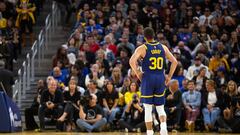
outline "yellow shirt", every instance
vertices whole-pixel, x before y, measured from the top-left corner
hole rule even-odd
[[[230,67],[226,59],[224,58],[219,59],[219,60],[215,58],[211,58],[213,59],[210,59],[209,66],[209,70],[213,72],[217,71],[218,69],[221,65],[222,62],[225,66],[227,71],[231,70],[230,69]]]
[[[124,95],[125,104],[128,104],[132,101],[133,97],[134,94],[138,94],[139,99],[141,96],[141,92],[139,91],[137,92],[126,92]]]

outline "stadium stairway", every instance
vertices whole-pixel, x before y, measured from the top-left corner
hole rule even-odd
[[[36,61],[35,64],[35,77],[33,82],[31,82],[30,89],[25,91],[27,92],[26,93],[25,98],[20,99],[22,101],[20,109],[22,117],[23,123],[24,121],[24,112],[25,108],[30,107],[33,101],[33,100],[37,93],[37,81],[40,79],[46,79],[46,78],[49,74],[52,68],[52,57],[56,54],[57,50],[57,48],[66,42],[68,37],[69,37],[70,30],[64,31],[62,27],[63,26],[58,25],[55,30],[55,31],[51,36],[51,41],[49,45],[47,50],[44,50],[45,56],[44,54],[44,58],[41,62],[39,67]],[[45,20],[48,14],[51,10],[52,2],[51,0],[46,0],[40,14],[37,19],[37,22],[34,27],[35,37],[37,37],[41,30],[44,26],[45,24]],[[17,74],[18,69],[21,68],[23,61],[26,60],[26,54],[31,52],[31,45],[28,44],[26,47],[22,49],[22,53],[18,58],[17,63],[14,64],[14,73]]]

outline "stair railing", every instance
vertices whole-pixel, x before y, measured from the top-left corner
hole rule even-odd
[[[60,22],[60,10],[55,1],[53,1],[51,12],[48,14],[45,20],[45,25],[40,32],[38,36],[38,38],[33,44],[31,50],[31,52],[26,55],[26,59],[23,63],[21,68],[18,71],[18,75],[14,85],[13,86],[13,100],[18,102],[17,103],[19,107],[21,107],[22,99],[26,98],[26,90],[29,90],[31,82],[35,82],[35,70],[36,66],[40,67],[43,60],[44,59],[45,51],[51,43],[51,35],[55,33],[55,29],[58,25],[59,20]]]

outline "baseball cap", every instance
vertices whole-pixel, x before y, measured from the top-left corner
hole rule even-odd
[[[121,60],[117,60],[116,63],[117,64],[122,64]]]
[[[181,54],[181,51],[178,49],[174,49],[173,52],[175,54]]]
[[[200,19],[196,16],[192,18],[194,19],[192,20],[198,20]]]
[[[198,55],[197,57],[196,55],[195,60],[201,60],[201,59]]]

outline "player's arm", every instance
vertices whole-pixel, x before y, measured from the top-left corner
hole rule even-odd
[[[142,72],[139,70],[138,69],[138,61],[141,57],[142,59],[144,55],[145,55],[146,51],[145,45],[142,45],[138,47],[135,51],[131,57],[129,61],[129,63],[133,71],[137,76],[140,81],[141,79]]]
[[[163,46],[165,53],[166,58],[171,62],[170,70],[168,76],[167,75],[166,86],[168,84],[172,77],[174,72],[175,72],[176,66],[177,68],[178,63],[176,59],[166,46],[163,45]]]

